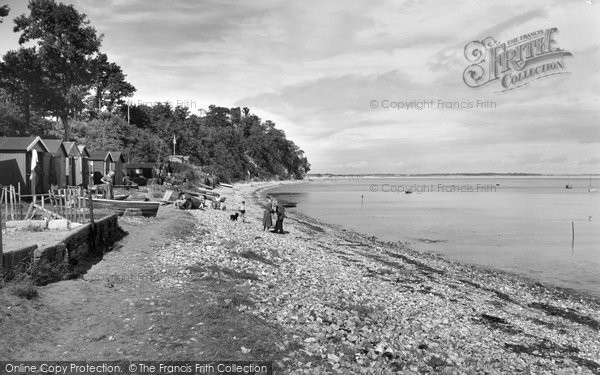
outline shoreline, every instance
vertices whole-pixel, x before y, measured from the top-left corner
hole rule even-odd
[[[370,239],[374,238],[377,243],[383,246],[392,246],[399,245],[403,246],[406,250],[414,253],[414,255],[425,256],[437,258],[456,265],[464,267],[472,267],[483,272],[490,272],[504,275],[527,282],[528,284],[541,286],[553,292],[563,295],[570,295],[574,298],[587,299],[596,304],[600,307],[600,295],[596,295],[584,290],[560,286],[539,280],[533,277],[481,264],[465,262],[444,257],[444,255],[429,251],[424,250],[420,251],[413,248],[410,243],[399,241],[387,241],[379,239],[377,236],[347,228],[342,225],[325,222],[317,218],[309,216],[299,211],[289,213],[288,209],[285,215],[296,215],[304,218],[304,221],[310,221],[322,226],[327,226],[336,230],[347,232],[351,232],[366,239]],[[256,190],[256,194],[264,201],[270,190],[277,187],[277,185],[260,187]],[[304,184],[310,181],[297,181],[292,184]]]
[[[480,303],[479,310],[493,311],[489,313],[480,313],[484,320],[489,318],[494,328],[513,335],[519,330],[511,326],[510,320],[496,315],[503,310],[511,310],[510,305],[517,309],[509,314],[521,321],[518,326],[523,327],[529,322],[534,324],[524,336],[531,338],[540,327],[554,327],[558,322],[548,322],[536,315],[540,313],[545,317],[562,319],[561,324],[568,320],[570,327],[565,332],[586,326],[592,330],[593,336],[600,340],[600,300],[594,296],[574,290],[547,285],[536,280],[519,275],[478,265],[473,265],[445,259],[441,255],[416,251],[400,243],[380,241],[372,236],[356,232],[338,225],[327,223],[294,211],[284,223],[284,228],[295,225],[317,233],[348,241],[348,243],[340,243],[326,250],[343,258],[357,253],[356,249],[367,249],[369,254],[361,254],[364,259],[373,259],[381,264],[393,267],[394,262],[399,258],[403,260],[403,269],[406,270],[406,263],[415,265],[418,271],[434,282],[432,275],[440,275],[442,280],[435,282],[441,289],[448,288],[461,292],[455,300],[473,300],[473,296],[481,293],[488,294]],[[255,188],[252,194],[257,201],[263,201],[272,185]],[[593,373],[600,371],[600,363],[579,361],[586,364]],[[575,343],[581,338],[574,334],[563,337],[564,343]],[[593,345],[595,353],[590,358],[600,358],[600,345]],[[449,299],[442,293],[432,292],[435,297]],[[513,348],[513,344],[504,342],[506,347]],[[307,244],[315,243],[315,239],[308,239]],[[526,348],[520,347],[521,353],[527,352]],[[545,337],[542,342],[551,338]],[[536,347],[539,343],[528,347]]]

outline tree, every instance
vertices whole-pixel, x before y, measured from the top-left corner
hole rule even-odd
[[[42,78],[42,63],[38,57],[35,48],[21,48],[16,51],[10,51],[6,53],[2,62],[0,62],[0,86],[5,90],[7,95],[11,100],[20,110],[24,118],[24,126],[29,127],[31,120],[32,107],[42,105],[39,101],[51,94]]]
[[[121,106],[125,104],[123,98],[132,96],[136,90],[134,86],[125,80],[126,75],[123,72],[120,66],[115,63],[109,62],[106,54],[100,53],[92,62],[92,73],[94,78],[93,89],[93,94],[88,101],[88,109],[93,117],[97,117],[98,108],[104,108],[111,113],[116,109],[116,106]]]
[[[0,6],[0,23],[2,23],[2,18],[7,16],[9,14],[10,8],[7,6],[9,5],[4,5]]]
[[[69,117],[83,108],[83,100],[94,81],[92,69],[94,60],[97,56],[101,42],[101,36],[97,36],[95,28],[90,25],[86,15],[80,13],[71,5],[58,4],[53,0],[30,0],[28,7],[30,11],[29,17],[23,14],[15,19],[14,31],[22,33],[19,39],[21,45],[28,42],[36,42],[38,47],[37,54],[42,66],[44,74],[43,78],[48,88],[52,91],[52,95],[47,95],[37,102],[39,109],[59,118],[63,126],[65,139],[70,141]]]

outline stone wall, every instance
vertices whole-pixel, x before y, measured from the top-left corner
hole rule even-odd
[[[118,219],[116,214],[104,217],[96,221],[92,228],[91,222],[65,233],[65,238],[57,244],[40,248],[36,245],[31,246],[3,254],[3,268],[7,275],[17,267],[26,265],[34,261],[38,261],[52,263],[57,263],[67,260],[71,261],[80,260],[89,255],[100,255],[123,237],[124,233],[122,229],[118,226]]]

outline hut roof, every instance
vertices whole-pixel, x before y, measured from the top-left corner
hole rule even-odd
[[[110,158],[110,160],[113,160],[112,157],[108,151],[98,151],[94,152],[91,152],[89,153],[90,157],[89,159],[93,161],[104,161]]]
[[[82,156],[82,157],[86,157],[88,158],[90,157],[90,153],[88,152],[86,147],[84,146],[86,145],[77,145],[77,147]]]
[[[47,152],[49,152],[48,147],[42,140],[39,136],[32,136],[28,137],[0,137],[0,151],[29,151],[35,147],[35,145],[39,143]]]
[[[68,153],[64,145],[62,140],[58,139],[44,139],[42,140],[47,147],[49,152],[56,156],[60,154],[67,157]]]
[[[69,156],[78,157],[82,157],[82,155],[78,147],[77,148],[77,143],[72,141],[68,141],[70,142],[63,142],[65,148]]]
[[[114,161],[119,160],[119,159],[124,162],[125,161],[124,157],[120,151],[109,151]]]

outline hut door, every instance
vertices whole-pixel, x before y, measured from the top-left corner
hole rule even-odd
[[[26,190],[28,194],[32,194],[31,185],[31,151],[27,151],[25,155],[25,167],[24,165],[25,171],[25,178]]]

